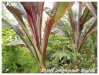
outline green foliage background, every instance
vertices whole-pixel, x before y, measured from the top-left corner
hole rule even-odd
[[[2,72],[5,73],[34,73],[39,72],[39,68],[36,61],[35,60],[30,52],[26,47],[22,46],[15,46],[17,47],[13,46],[6,46],[6,44],[14,40],[20,39],[17,34],[13,31],[13,29],[6,27],[2,27]]]

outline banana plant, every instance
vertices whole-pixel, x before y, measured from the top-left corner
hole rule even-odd
[[[78,6],[75,12],[73,8],[69,9],[67,13],[66,14],[67,22],[64,24],[62,20],[59,20],[55,26],[53,27],[51,32],[56,34],[56,33],[61,35],[70,40],[71,44],[75,44],[75,46],[73,50],[72,49],[73,53],[79,53],[83,46],[89,36],[96,32],[97,32],[97,3],[95,2],[78,2]],[[76,58],[73,62],[73,67],[75,67],[75,65],[77,70],[77,65],[78,64],[75,64],[77,60]],[[82,57],[80,54],[80,58]],[[60,26],[57,26],[58,25]]]
[[[79,2],[78,5],[78,12],[75,12],[73,8],[69,9],[67,14],[66,14],[68,18],[68,23],[65,24],[61,21],[63,20],[60,20],[56,23],[61,27],[56,27],[56,26],[52,28],[52,33],[57,33],[67,38],[72,42],[70,43],[74,43],[75,44],[76,52],[79,52],[83,46],[89,36],[96,32],[97,32],[97,26],[96,28],[97,24],[97,3],[95,2]],[[69,25],[72,31],[70,31],[70,29],[68,27]]]
[[[69,10],[74,3],[75,2],[55,2],[54,7],[53,5],[53,10],[51,14],[52,15],[48,17],[45,23],[46,23],[46,25],[44,29],[44,35],[42,34],[42,19],[44,6],[44,2],[16,2],[16,6],[12,5],[10,5],[14,3],[10,2],[12,3],[9,5],[7,5],[7,2],[3,2],[3,3],[7,9],[8,10],[10,11],[15,18],[19,24],[21,26],[19,26],[12,24],[11,24],[4,19],[2,19],[2,23],[5,25],[7,25],[11,26],[20,37],[23,40],[24,44],[30,51],[33,55],[36,60],[37,61],[40,68],[40,72],[44,72],[45,68],[46,52],[47,45],[48,43],[48,39],[52,28],[63,15],[64,17],[65,12]],[[27,24],[25,24],[24,19],[29,23]],[[44,36],[42,37],[41,37],[42,35]]]

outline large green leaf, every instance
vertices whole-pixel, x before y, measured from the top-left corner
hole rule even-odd
[[[54,20],[55,24],[62,16],[63,18],[63,16],[66,12],[67,11],[69,10],[74,3],[75,2],[60,2],[58,6],[58,10],[57,8]]]

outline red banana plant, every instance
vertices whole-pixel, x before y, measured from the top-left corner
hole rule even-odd
[[[11,12],[16,19],[17,21],[20,25],[20,27],[15,25],[12,25],[3,19],[2,18],[2,23],[5,24],[7,24],[11,26],[20,37],[23,41],[25,45],[30,51],[31,52],[38,63],[40,67],[40,72],[44,72],[45,68],[46,52],[47,45],[48,43],[48,39],[52,28],[55,23],[57,23],[57,22],[65,13],[65,12],[69,10],[74,3],[75,2],[55,2],[55,4],[53,8],[54,9],[51,15],[51,17],[50,15],[46,21],[46,25],[44,30],[44,34],[43,38],[41,37],[42,33],[41,31],[42,27],[42,17],[44,6],[44,2],[19,2],[15,3],[17,4],[17,6],[9,5],[5,5],[8,3],[6,2],[3,3],[7,9]],[[25,24],[23,18],[23,17],[27,20],[28,24]],[[27,38],[28,40],[25,39]]]
[[[57,22],[59,23],[56,23],[61,26],[60,28],[62,29],[57,29],[59,28],[55,29],[53,27],[52,32],[60,34],[67,38],[68,37],[71,42],[72,40],[72,43],[74,43],[76,47],[75,48],[76,52],[79,52],[83,46],[89,36],[94,33],[97,32],[97,26],[96,28],[97,24],[97,2],[78,2],[78,6],[77,10],[78,8],[78,13],[72,12],[74,11],[71,7],[70,11],[69,9],[67,14],[68,16],[69,25],[71,26],[72,32],[69,32],[69,29],[67,29],[67,25],[64,25],[61,20]],[[70,36],[73,35],[73,37]]]
[[[54,33],[60,34],[60,35],[64,36],[64,37],[69,39],[71,43],[71,44],[75,44],[75,46],[73,50],[71,51],[76,54],[74,55],[77,57],[76,53],[79,53],[83,46],[89,36],[96,32],[97,32],[97,26],[96,28],[97,24],[97,2],[78,2],[78,6],[75,12],[74,12],[73,8],[69,9],[66,15],[67,15],[68,18],[67,21],[68,19],[67,23],[64,24],[63,21],[59,20],[55,26],[55,27],[53,27],[51,32]],[[73,68],[76,69],[77,69],[77,65],[78,66],[76,61],[78,60],[76,59],[74,59],[73,64]],[[60,26],[56,26],[57,24]],[[79,57],[81,58],[81,54]]]

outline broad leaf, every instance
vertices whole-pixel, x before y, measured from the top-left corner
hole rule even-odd
[[[22,46],[23,45],[24,47],[25,44],[23,42],[16,40],[11,42],[5,45],[10,46]]]
[[[19,35],[23,36],[23,33],[22,32],[17,25],[13,25],[8,22],[4,19],[2,17],[2,25],[8,26],[14,29]]]
[[[2,25],[10,27],[12,27],[12,25],[6,21],[6,20],[2,18]]]
[[[57,28],[52,28],[51,33],[63,35],[61,36],[65,36],[66,35],[62,32],[63,31]]]
[[[74,3],[75,2],[60,2],[58,5],[58,9],[55,9],[56,11],[54,22],[56,23],[61,17],[64,17],[62,16],[66,13],[65,12],[69,10]]]
[[[21,4],[18,2],[16,2],[15,7],[24,18],[27,19],[26,14],[24,13],[26,13],[24,9],[23,9]]]

